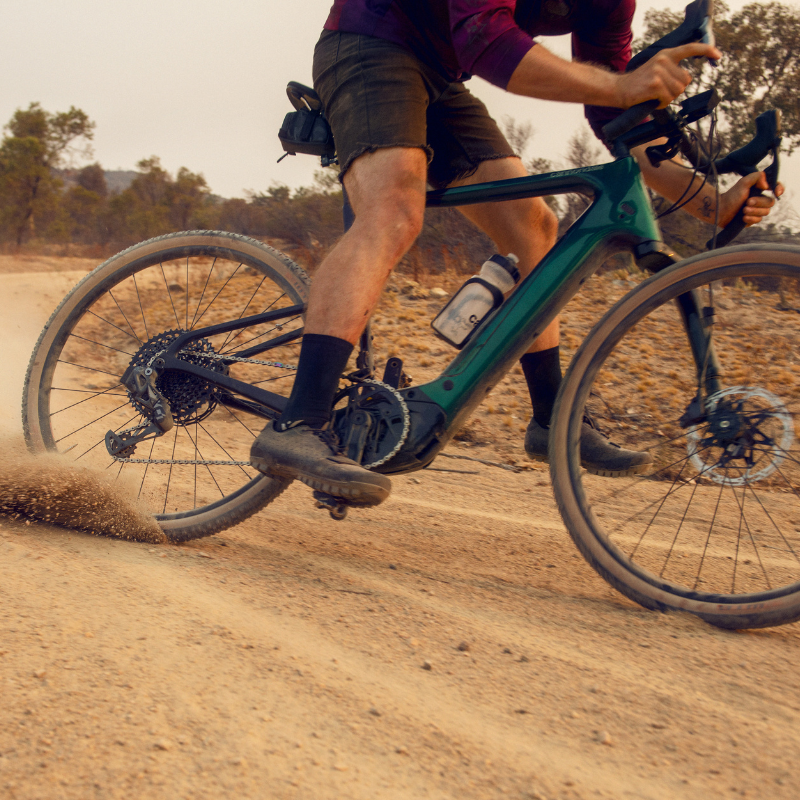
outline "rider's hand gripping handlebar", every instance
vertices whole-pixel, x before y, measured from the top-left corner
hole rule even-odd
[[[778,185],[780,136],[780,111],[770,110],[756,117],[756,134],[750,142],[723,158],[714,162],[714,171],[718,174],[727,174],[734,173],[745,176],[757,171],[759,162],[771,154],[773,162],[764,170],[769,188],[774,193]],[[723,247],[735,238],[745,227],[744,218],[745,204],[742,205],[734,217],[717,236],[707,242],[707,248]],[[750,197],[763,196],[763,192],[754,186],[750,190]],[[710,172],[711,166],[707,165],[703,171]]]

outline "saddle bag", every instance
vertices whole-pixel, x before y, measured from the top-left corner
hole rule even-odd
[[[328,122],[320,110],[301,109],[287,113],[278,134],[282,146],[285,152],[292,155],[303,154],[334,157],[335,151],[333,135]]]

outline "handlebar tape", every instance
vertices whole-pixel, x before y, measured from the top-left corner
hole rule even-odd
[[[659,100],[649,100],[633,106],[625,110],[616,118],[604,126],[602,130],[603,135],[607,142],[612,142],[617,138],[630,130],[643,121],[659,106]]]
[[[761,113],[755,120],[756,128],[756,133],[752,140],[740,148],[714,163],[718,174],[723,174],[735,172],[743,176],[755,171],[759,162],[780,146],[780,118],[776,109]]]
[[[706,249],[723,247],[730,243],[735,237],[739,235],[746,226],[744,220],[745,201],[739,209],[731,221],[716,235],[716,240],[712,237],[706,244]],[[763,192],[754,186],[750,188],[749,197],[764,196]]]

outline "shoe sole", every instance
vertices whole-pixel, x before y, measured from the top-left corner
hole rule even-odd
[[[253,467],[263,474],[274,477],[296,479],[315,490],[343,500],[346,504],[366,507],[378,505],[390,495],[390,489],[367,483],[326,481],[314,476],[306,474],[296,469],[292,469],[269,463],[263,459],[256,457],[251,457],[250,462]]]
[[[622,470],[611,470],[582,463],[580,464],[588,473],[604,477],[615,478],[624,477],[628,477],[644,473],[652,466],[652,462],[644,464],[638,465]],[[528,458],[536,462],[543,463],[549,463],[549,457],[537,454],[532,454],[526,451]]]

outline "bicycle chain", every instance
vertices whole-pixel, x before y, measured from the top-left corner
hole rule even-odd
[[[202,354],[211,359],[268,366],[283,368],[297,371],[297,365],[287,364],[282,362],[278,362],[246,358],[228,355],[214,353]]]
[[[390,453],[381,459],[368,465],[363,465],[367,469],[372,469],[385,463],[397,454],[407,438],[410,427],[410,415],[407,405],[399,392],[389,385],[377,380],[370,379],[365,382],[386,390],[394,396],[400,406],[403,413],[403,428],[397,443]],[[128,458],[112,455],[113,460],[125,463],[161,464],[180,465],[235,466],[250,466],[250,461],[187,459],[142,459]],[[283,363],[216,354],[204,354],[211,358],[217,360],[224,360],[297,370],[297,366]],[[147,426],[139,425],[118,432],[119,435],[140,430]],[[161,353],[154,355],[148,363],[149,368]]]

